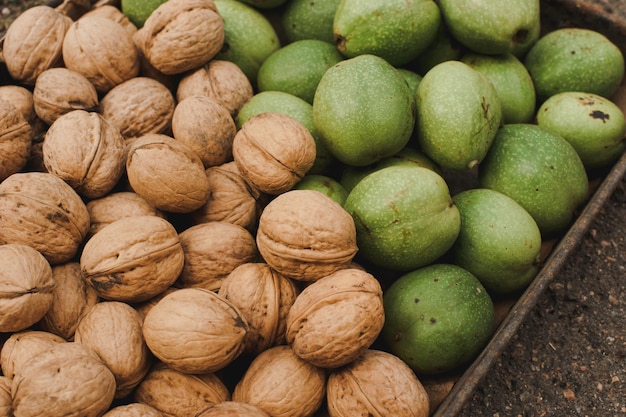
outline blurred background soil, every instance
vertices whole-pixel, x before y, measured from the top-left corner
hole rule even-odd
[[[502,417],[506,416],[521,417],[574,416],[603,417],[626,417],[626,181],[624,178],[598,214],[582,239],[568,258],[568,263],[552,280],[507,346],[500,354],[459,415],[463,417]],[[45,2],[34,0],[1,0],[0,5],[0,32],[7,28],[16,16],[27,8]],[[626,0],[594,0],[579,2],[582,6],[595,8],[617,19],[626,20]]]

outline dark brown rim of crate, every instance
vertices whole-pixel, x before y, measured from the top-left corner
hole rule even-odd
[[[448,395],[434,412],[431,417],[453,417],[458,415],[474,393],[475,389],[488,373],[495,361],[507,346],[550,283],[564,266],[572,252],[577,248],[595,218],[605,203],[611,196],[626,174],[626,152],[621,157],[602,181],[584,208],[571,227],[558,242],[546,260],[544,266],[526,290],[520,297],[500,324],[487,346],[455,383]],[[620,48],[622,52],[626,51],[626,21],[598,5],[587,1],[567,0],[541,0],[542,28],[544,32],[567,27],[578,27],[591,29],[602,33]],[[625,83],[621,87],[620,107],[626,111],[623,95],[626,89]]]

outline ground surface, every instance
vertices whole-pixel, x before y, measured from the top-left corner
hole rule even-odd
[[[622,181],[599,213],[568,262],[543,293],[518,330],[466,404],[460,416],[512,417],[575,416],[603,417],[626,416],[626,181]],[[43,1],[3,0],[0,4],[0,31],[24,8]],[[596,0],[600,6],[626,16],[626,0]]]

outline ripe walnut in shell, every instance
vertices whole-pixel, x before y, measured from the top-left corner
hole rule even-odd
[[[20,111],[9,102],[4,100],[0,100],[0,181],[21,170],[26,166],[30,155],[32,134],[31,126]]]
[[[384,416],[407,417],[429,417],[429,401],[427,392],[411,369],[399,358],[387,352],[376,350],[366,350],[359,358],[343,367],[333,371],[329,375],[327,385],[327,400],[330,417],[346,417],[379,415]]]
[[[255,405],[274,417],[308,417],[313,415],[323,402],[326,386],[326,374],[324,370],[314,366],[295,355],[289,346],[281,345],[267,349],[255,357],[235,387],[232,396],[232,400]]]
[[[74,340],[94,350],[114,375],[116,380],[116,398],[125,398],[138,385],[149,370],[151,363],[152,357],[145,343],[142,332],[142,319],[138,312],[126,303],[114,301],[105,301],[97,304],[90,309],[80,321],[76,330]]]
[[[249,326],[249,330],[246,336],[246,351],[255,354],[259,353],[273,346],[281,344],[285,341],[286,317],[299,292],[298,288],[292,280],[275,271],[264,263],[245,263],[234,269],[223,281],[218,293],[236,306]]]
[[[99,108],[100,114],[118,128],[121,134],[126,138],[138,137],[148,133],[163,133],[169,130],[175,107],[174,96],[167,87],[157,80],[148,77],[138,76],[118,84],[105,94],[100,101]]]
[[[12,380],[5,376],[0,376],[0,415],[7,416],[12,416],[12,401],[11,392]]]
[[[174,138],[186,144],[198,154],[205,168],[220,165],[232,159],[232,145],[236,130],[236,125],[228,110],[217,101],[209,97],[203,96],[192,96],[178,102],[175,108],[172,119],[172,131]]]
[[[66,262],[68,263],[52,266],[52,274],[55,285],[52,304],[44,316],[39,322],[39,327],[46,331],[59,336],[66,340],[71,340],[80,320],[87,311],[99,301],[98,296],[93,287],[91,287],[83,277],[81,273],[80,264],[77,262]]]
[[[60,415],[66,416],[73,415],[85,417],[98,417],[108,410],[114,398],[115,390],[115,377],[92,349],[75,342],[58,343],[33,358],[22,367],[20,373],[14,378],[12,387],[14,416],[33,417]]]
[[[258,249],[267,264],[279,272],[293,279],[305,281],[314,281],[349,265],[357,252],[356,231],[353,219],[338,203],[319,191],[307,190],[291,190],[278,196],[266,205],[260,217],[256,236]]]
[[[27,9],[16,18],[7,30],[2,47],[3,60],[6,64],[9,73],[13,79],[28,85],[32,85],[40,74],[47,69],[57,65],[61,60],[64,37],[72,24],[72,20],[55,9],[47,5],[39,5]]]
[[[166,212],[183,213],[191,212],[201,207],[207,200],[210,192],[208,180],[201,160],[193,150],[183,143],[163,134],[149,133],[138,138],[131,143],[128,152],[126,163],[126,171],[129,183],[133,191],[140,195],[157,208]]]
[[[198,417],[270,417],[270,415],[260,408],[251,404],[247,404],[242,402],[232,401],[225,401],[211,406],[195,416]]]
[[[0,184],[0,239],[0,243],[14,243],[27,245],[39,250],[52,265],[64,263],[71,260],[75,256],[87,233],[89,226],[89,216],[84,202],[71,186],[53,174],[41,172],[14,173]]]
[[[102,417],[163,417],[162,413],[153,407],[149,405],[141,403],[129,403],[131,404],[120,405],[113,408],[106,412]]]
[[[223,221],[241,226],[250,231],[255,230],[258,219],[258,200],[259,194],[251,189],[240,174],[235,163],[231,161],[218,166],[210,167],[205,170],[211,192],[206,203],[200,208],[192,213],[192,219],[195,224],[216,221]]]
[[[157,358],[172,368],[185,373],[201,373],[214,372],[225,367],[241,354],[244,348],[244,340],[248,327],[237,308],[224,298],[209,290],[198,288],[183,288],[166,295],[149,310],[144,319],[143,329],[144,337],[149,348]]]
[[[106,226],[90,238],[85,244],[80,259],[81,270],[84,277],[95,290],[101,298],[113,301],[136,302],[144,301],[159,294],[175,282],[182,269],[184,261],[184,253],[176,230],[172,224],[160,217],[148,215],[121,218]]]
[[[213,59],[206,64],[184,75],[180,80],[177,86],[176,93],[176,97],[179,102],[188,97],[198,95],[207,96],[218,101],[230,112],[231,116],[235,117],[244,104],[254,95],[252,84],[240,67],[234,63],[226,60]]]
[[[8,102],[14,106],[24,117],[29,124],[34,124],[37,117],[37,115],[34,109],[34,100],[32,91],[20,85],[2,85],[0,88],[0,99]]]
[[[93,7],[88,11],[82,15],[82,17],[91,16],[99,16],[103,17],[108,18],[122,25],[132,37],[138,29],[132,22],[121,10],[121,9],[111,4],[100,4],[99,6]]]
[[[230,396],[229,390],[223,382],[213,373],[193,374],[188,374],[180,372],[168,367],[161,363],[156,363],[136,389],[133,395],[134,401],[146,404],[161,412],[163,416],[171,417],[182,416],[194,416],[212,405],[228,400]]]
[[[61,116],[74,110],[80,110],[91,111],[97,108],[99,100],[98,94],[93,84],[82,74],[63,67],[57,67],[46,70],[40,74],[35,83],[33,91],[33,101],[34,109],[38,117],[48,125],[50,125]]]
[[[254,261],[258,258],[258,254],[254,237],[249,231],[240,226],[224,222],[208,222],[189,227],[179,234],[180,241],[185,255],[185,264],[175,284],[178,287],[194,287],[203,288],[214,291],[219,290],[222,282],[236,267],[245,263]]]
[[[384,313],[381,286],[375,277],[361,269],[344,269],[333,273],[310,284],[298,295],[287,316],[286,340],[299,357],[317,366],[325,368],[335,368],[345,365],[354,360],[364,351],[370,347],[378,336],[383,326],[385,317]]]
[[[58,343],[65,343],[66,341],[61,337],[45,331],[31,330],[24,330],[12,333],[4,343],[0,352],[0,363],[3,375],[9,378],[14,379],[16,375],[20,373],[23,366],[34,358]]]
[[[212,0],[169,0],[155,9],[135,35],[135,40],[143,54],[153,67],[164,74],[179,74],[196,68],[204,64],[214,57],[221,49],[224,39],[224,22]]]
[[[133,41],[132,37],[122,25],[108,18],[93,15],[91,16],[84,16],[72,23],[65,36],[62,50],[63,60],[67,68],[82,74],[91,82],[99,93],[105,93],[115,86],[138,75],[140,67],[139,53]]]
[[[121,218],[126,217],[146,215],[154,215],[159,217],[166,218],[165,214],[160,210],[157,209],[141,196],[131,191],[118,191],[107,195],[97,199],[90,200],[86,205],[91,221],[89,231],[89,237],[94,234],[105,226]]]
[[[232,150],[234,159],[241,174],[249,183],[262,192],[276,195],[289,190],[301,179],[314,164],[316,156],[316,146],[314,138],[308,129],[297,119],[282,113],[267,112],[254,115],[246,121],[237,132],[233,140]]]
[[[117,128],[98,113],[90,112],[83,110],[75,110],[61,116],[55,120],[46,133],[42,147],[43,161],[48,172],[64,180],[81,195],[88,198],[99,198],[109,193],[116,185],[124,173],[126,150],[124,139]]]

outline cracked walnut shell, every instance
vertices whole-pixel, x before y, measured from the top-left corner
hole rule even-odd
[[[212,0],[169,0],[156,8],[146,20],[144,24],[135,34],[137,44],[150,64],[159,71],[166,75],[179,74],[197,68],[212,59],[221,49],[224,39],[224,22]]]
[[[176,230],[172,224],[160,217],[149,215],[141,216],[123,217],[104,227],[90,238],[85,244],[80,259],[80,263],[83,276],[96,291],[101,298],[113,301],[136,302],[144,301],[159,294],[172,285],[182,270],[184,261],[184,253]]]
[[[336,368],[347,364],[356,359],[360,354],[371,346],[378,336],[383,326],[385,318],[381,286],[376,278],[363,270],[348,268],[333,273],[310,284],[298,295],[287,316],[286,341],[300,358],[322,368]]]
[[[266,205],[260,217],[256,237],[258,249],[263,258],[272,268],[293,279],[304,281],[314,281],[348,266],[358,251],[356,243],[356,231],[353,219],[343,207],[321,192],[310,190],[291,190],[276,197]]]
[[[282,113],[267,112],[254,115],[246,121],[237,132],[233,140],[232,148],[233,158],[242,176],[248,182],[262,192],[275,195],[288,191],[303,177],[314,164],[316,156],[316,144],[311,132],[297,119]]]

